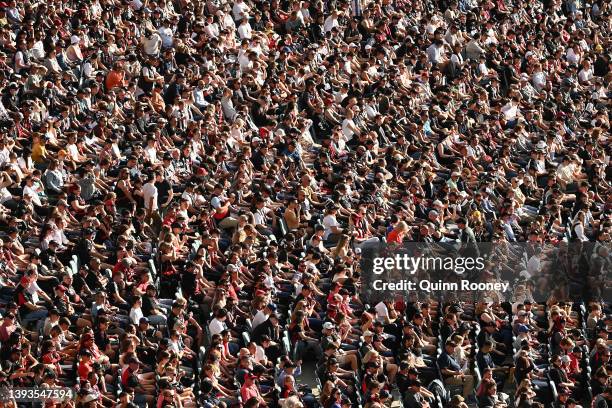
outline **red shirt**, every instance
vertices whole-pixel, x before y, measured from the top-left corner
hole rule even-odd
[[[399,231],[400,230],[393,229],[387,236],[387,243],[394,243],[401,244],[403,239],[404,233]]]
[[[127,384],[128,378],[132,375],[132,371],[129,367],[124,370],[123,371],[121,379],[122,386],[126,387],[128,383]]]
[[[91,371],[93,370],[91,362],[88,362],[80,361],[78,365],[78,372],[80,380],[84,382],[88,380],[88,376]]]
[[[241,387],[241,396],[243,401],[245,402],[254,397],[259,398],[260,398],[259,391],[255,383],[254,383],[249,386],[247,386],[245,382],[245,384]]]

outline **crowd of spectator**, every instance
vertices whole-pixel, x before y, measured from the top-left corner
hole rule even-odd
[[[610,313],[612,196],[610,189],[611,2],[604,0],[207,0],[0,0],[0,391],[2,407],[17,408],[25,403],[5,397],[7,389],[69,387],[76,396],[71,400],[47,399],[36,407],[274,407],[377,408],[399,404],[408,407],[612,407]],[[408,243],[477,245],[487,241],[501,251],[491,275],[499,274],[516,284],[511,296],[498,295],[471,301],[403,296],[370,304],[363,294],[363,253],[375,245]],[[541,262],[543,244],[553,245],[556,263]],[[502,251],[515,242],[529,242],[527,254]],[[500,268],[525,258],[525,274]],[[567,284],[553,291],[547,286],[559,281]]]

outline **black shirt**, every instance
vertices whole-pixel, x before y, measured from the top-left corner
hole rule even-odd
[[[57,258],[55,251],[49,248],[41,252],[41,261],[43,265],[50,269],[53,269],[58,261]]]
[[[91,257],[91,252],[93,248],[93,244],[91,241],[84,238],[81,238],[77,243],[75,247],[75,253],[79,259],[79,260],[82,265],[90,263]]]
[[[103,332],[99,330],[95,330],[94,335],[94,339],[95,343],[101,351],[105,350],[108,344],[110,344],[110,340],[106,331]]]
[[[146,295],[142,297],[142,311],[144,316],[150,316],[155,308],[161,310],[161,307],[159,306],[159,302],[153,297]]]
[[[168,181],[168,180],[165,179],[160,182],[155,182],[155,186],[158,190],[158,206],[161,206],[160,207],[167,201],[170,194],[172,190],[172,187]]]
[[[399,373],[398,373],[396,377],[396,383],[399,391],[401,395],[405,395],[404,394],[408,389],[412,383],[412,380],[409,379],[407,375]]]
[[[85,278],[85,282],[91,290],[95,291],[99,289],[102,289],[103,287],[96,273],[90,271],[86,277]]]
[[[478,407],[481,408],[491,408],[495,406],[495,401],[493,397],[491,396],[484,396],[478,398]]]
[[[550,378],[555,384],[558,387],[560,383],[564,383],[568,382],[567,374],[566,374],[564,370],[561,369],[556,367],[552,367],[549,371]]]
[[[81,294],[84,287],[89,287],[86,281],[86,278],[84,277],[79,273],[79,274],[74,275],[73,282],[73,286],[77,294]]]
[[[254,168],[258,171],[262,171],[263,165],[266,164],[266,160],[265,156],[262,155],[259,150],[255,152],[251,158],[251,162],[253,163]]]
[[[69,302],[61,298],[56,296],[53,301],[54,306],[58,311],[59,315],[65,317],[69,315]]]
[[[260,343],[263,335],[269,336],[272,341],[276,342],[280,342],[280,327],[278,326],[275,328],[269,318],[265,321],[254,328],[251,337],[252,341],[257,342],[255,343]]]
[[[108,295],[109,299],[113,299],[115,295],[120,295],[120,289],[117,284],[114,280],[111,280],[111,281],[107,283],[106,288],[105,288]]]

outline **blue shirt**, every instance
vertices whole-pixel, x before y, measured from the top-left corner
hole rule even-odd
[[[453,357],[449,355],[445,350],[438,358],[438,365],[440,369],[441,370],[446,369],[444,368],[454,371],[461,371],[461,367],[460,366]]]

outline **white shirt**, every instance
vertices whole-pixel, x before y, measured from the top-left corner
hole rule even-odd
[[[333,18],[333,16],[329,15],[324,22],[324,32],[326,33],[330,31],[335,27],[339,27],[339,24],[337,18]]]
[[[539,272],[540,272],[541,267],[541,263],[540,258],[538,255],[533,255],[528,261],[526,266],[527,268],[527,272],[528,272],[530,276],[534,276]]]
[[[585,241],[589,241],[589,238],[585,235],[585,231],[584,227],[582,223],[577,223],[574,227],[574,232],[575,232],[578,239],[584,242]]]
[[[54,228],[53,233],[48,237],[50,237],[49,241],[53,240],[57,242],[62,247],[69,243],[69,242],[63,230],[64,229]],[[48,248],[43,248],[46,249]]]
[[[220,31],[219,28],[218,24],[214,23],[212,23],[207,25],[206,25],[204,29],[204,32],[211,37],[214,38],[218,37]]]
[[[389,316],[388,308],[387,307],[385,303],[381,301],[375,306],[376,314],[376,320],[382,323],[384,323]]]
[[[268,360],[267,359],[264,348],[259,345],[256,345],[256,350],[254,356],[255,363],[265,362]]]
[[[245,4],[244,1],[240,2],[241,3],[236,2],[233,7],[232,10],[234,20],[238,21],[242,19],[244,17],[248,17],[248,11],[251,9]]]
[[[489,70],[486,65],[485,63],[480,63],[478,67],[479,70],[482,75],[487,76],[488,76],[489,72]]]
[[[342,123],[342,130],[345,137],[346,141],[350,141],[354,134],[354,130],[353,132],[352,127],[356,125],[352,119],[344,119]]]
[[[0,189],[0,203],[3,203],[11,199],[12,199],[12,195],[8,190],[6,187],[4,187]]]
[[[238,33],[241,40],[246,39],[251,39],[252,35],[252,29],[249,23],[247,22],[244,24],[240,24],[238,28]]]
[[[159,33],[155,32],[148,38],[144,38],[143,43],[143,47],[145,54],[150,55],[155,55],[159,54],[162,44],[162,40]]]
[[[158,206],[157,204],[158,198],[158,191],[154,184],[155,183],[147,183],[143,186],[144,204],[145,208],[149,210],[149,203],[152,197],[153,201],[150,208],[152,211],[157,210]]]
[[[566,57],[567,61],[571,64],[579,64],[581,57],[581,55],[576,53],[573,49],[574,48],[570,48],[567,50]]]
[[[163,26],[159,28],[158,32],[161,37],[163,47],[166,48],[172,47],[173,43],[173,32],[171,28]]]
[[[259,310],[254,317],[252,321],[252,327],[253,329],[259,325],[264,322],[268,319],[268,315],[267,315],[262,311],[264,310]]]
[[[516,119],[518,114],[518,107],[513,104],[511,102],[502,107],[501,111],[504,115],[506,120],[509,121]]]
[[[144,149],[145,151],[145,153],[148,157],[151,164],[156,164],[158,163],[156,147],[148,146]]]
[[[532,83],[535,89],[539,91],[543,89],[546,84],[546,75],[545,73],[540,71],[540,72],[535,73],[532,78]]]
[[[31,50],[32,52],[32,57],[38,60],[42,60],[45,56],[44,47],[43,43],[39,39],[34,45]]]
[[[78,152],[78,147],[73,143],[66,145],[69,155],[69,157],[74,160],[78,160],[80,157],[79,150]]]
[[[33,203],[38,206],[41,206],[42,204],[41,202],[38,194],[33,186],[31,187],[25,185],[23,189],[23,196],[27,195],[26,194],[30,195],[31,198]]]
[[[578,73],[578,77],[580,81],[580,82],[584,82],[589,81],[593,78],[594,74],[593,73],[593,69],[591,68],[584,68]]]
[[[325,228],[323,239],[323,240],[327,240],[330,234],[332,234],[332,227],[339,227],[340,225],[335,216],[333,215],[328,215],[324,217],[323,221],[323,225]]]
[[[205,100],[204,94],[204,90],[197,87],[193,90],[194,104],[198,107],[204,107],[210,104]]]
[[[178,342],[175,342],[171,340],[169,343],[169,350],[173,351],[174,353],[178,354],[181,352],[181,348]]]
[[[257,225],[264,225],[264,227],[267,223],[266,212],[267,214],[266,208],[261,208],[263,209],[258,209],[253,213],[254,219],[254,224]]]
[[[216,334],[220,334],[222,331],[226,329],[225,324],[217,319],[218,318],[213,318],[209,324],[209,329],[211,337],[212,336]]]
[[[140,0],[132,0],[130,1],[130,5],[135,11],[140,10],[140,9],[143,5],[142,1]]]
[[[140,321],[141,318],[144,317],[141,307],[137,308],[132,307],[129,314],[130,320],[133,324],[138,325]]]
[[[442,56],[443,47],[442,46],[438,46],[435,44],[431,44],[426,50],[427,55],[429,59],[432,63],[438,63],[440,60]]]
[[[28,293],[31,295],[32,299],[32,303],[35,304],[39,301],[38,291],[42,290],[39,287],[36,282],[32,282],[27,288]]]
[[[9,162],[9,158],[10,154],[9,150],[5,147],[1,150],[0,151],[0,166],[1,166]]]

